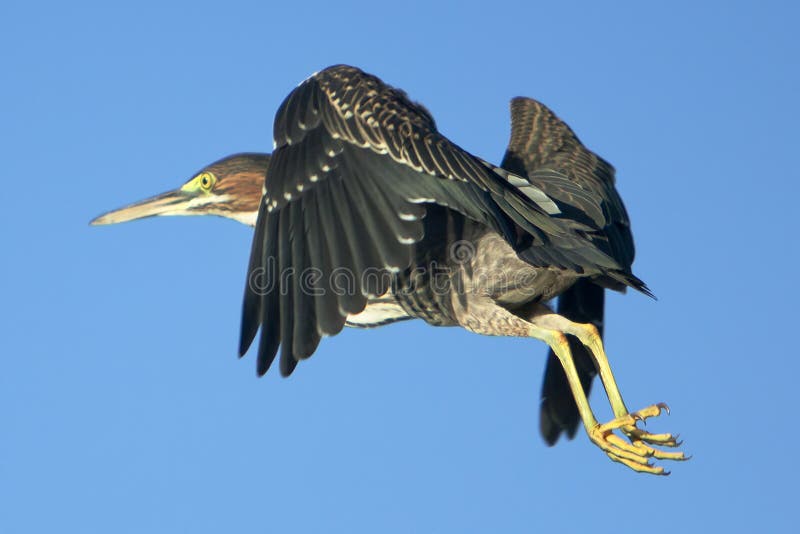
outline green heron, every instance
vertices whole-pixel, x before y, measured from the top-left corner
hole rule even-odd
[[[315,351],[321,337],[337,334],[344,326],[373,326],[415,317],[437,326],[460,326],[480,334],[531,337],[544,341],[551,348],[542,390],[541,432],[551,446],[563,432],[572,438],[581,420],[591,440],[613,459],[639,472],[666,474],[651,459],[684,460],[684,453],[659,450],[679,445],[671,434],[652,434],[637,428],[636,422],[660,414],[665,405],[658,404],[633,413],[626,408],[609,366],[601,339],[605,288],[620,290],[630,287],[650,295],[646,285],[631,272],[634,250],[628,217],[614,185],[614,168],[582,145],[571,129],[542,104],[526,97],[511,100],[512,140],[500,168],[463,151],[439,133],[429,112],[397,89],[353,67],[334,66],[312,76],[286,97],[275,118],[275,153],[233,155],[204,168],[180,189],[98,217],[92,224],[108,224],[155,215],[216,214],[256,226],[245,293],[240,354],[244,354],[261,328],[256,371],[265,374],[280,348],[280,370],[284,376]],[[586,400],[592,380],[598,371],[616,417],[609,423],[599,424]],[[544,303],[559,296],[557,314]]]

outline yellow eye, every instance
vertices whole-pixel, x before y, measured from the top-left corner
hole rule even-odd
[[[205,172],[200,175],[198,180],[200,188],[205,192],[209,192],[214,186],[215,178],[211,173]]]
[[[211,172],[203,172],[198,174],[188,182],[181,187],[181,190],[188,193],[195,193],[199,191],[208,194],[212,191],[216,184],[217,180],[216,176]]]

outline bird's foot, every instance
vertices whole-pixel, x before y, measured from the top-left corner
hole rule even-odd
[[[638,472],[660,475],[666,475],[670,474],[663,467],[654,465],[650,459],[670,460],[679,461],[690,459],[682,452],[670,452],[659,450],[650,445],[656,445],[664,447],[677,447],[681,443],[670,434],[652,434],[638,428],[635,423],[660,415],[663,409],[669,413],[668,407],[663,402],[617,418],[605,424],[598,424],[588,432],[590,439],[614,461],[621,463]],[[629,442],[614,434],[614,430],[618,430],[628,438]]]

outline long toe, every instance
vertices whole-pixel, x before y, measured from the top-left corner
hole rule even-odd
[[[668,433],[656,434],[650,433],[638,428],[636,423],[659,415],[665,411],[669,413],[667,404],[659,403],[647,407],[641,410],[618,417],[604,424],[599,424],[589,432],[590,439],[612,459],[638,472],[660,475],[670,474],[659,466],[653,465],[652,460],[659,460],[682,461],[689,459],[682,451],[664,451],[652,446],[676,447],[681,444],[673,435]],[[622,438],[613,432],[618,429],[627,439]]]

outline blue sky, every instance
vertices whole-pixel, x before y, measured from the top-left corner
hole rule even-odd
[[[800,77],[796,3],[614,3],[612,8],[575,3],[498,2],[437,4],[227,3],[225,8],[200,4],[2,3],[0,141],[3,170],[1,224],[5,261],[0,262],[0,532],[527,532],[648,527],[649,532],[788,530],[797,492],[796,378],[800,371],[794,335],[798,321],[796,196]],[[664,479],[637,475],[607,460],[583,435],[548,449],[538,435],[538,396],[547,348],[534,340],[488,338],[413,322],[331,338],[286,381],[274,373],[256,380],[254,357],[236,360],[240,305],[251,232],[230,220],[165,217],[101,229],[86,225],[96,214],[179,185],[203,165],[235,151],[270,151],[273,114],[286,94],[310,73],[335,63],[352,63],[407,91],[432,111],[443,133],[477,155],[499,163],[508,137],[508,99],[519,94],[539,98],[567,120],[586,144],[615,164],[638,244],[635,271],[658,294],[658,302],[636,294],[612,295],[607,306],[607,349],[623,394],[631,409],[666,400],[673,414],[651,422],[648,429],[679,432],[693,458]],[[592,401],[601,419],[611,416],[598,387]]]

